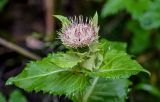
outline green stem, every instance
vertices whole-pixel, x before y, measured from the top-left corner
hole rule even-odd
[[[93,91],[95,87],[95,85],[96,85],[99,78],[100,77],[96,77],[93,82],[91,87],[90,88],[83,96],[82,102],[87,102],[88,100],[88,99]]]

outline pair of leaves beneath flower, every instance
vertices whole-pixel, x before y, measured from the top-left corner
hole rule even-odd
[[[134,75],[141,71],[148,72],[142,68],[136,61],[131,59],[124,51],[126,46],[125,44],[121,43],[120,44],[116,42],[113,43],[109,41],[105,40],[101,40],[99,48],[99,52],[96,52],[97,54],[89,56],[91,59],[86,60],[87,55],[83,53],[71,52],[63,53],[51,54],[47,57],[39,61],[29,63],[23,71],[22,73],[15,77],[11,78],[7,81],[7,84],[14,84],[19,87],[24,89],[30,91],[34,90],[38,92],[39,91],[48,92],[56,94],[61,94],[72,95],[77,92],[83,92],[86,87],[89,86],[90,78],[101,77],[111,79],[128,78],[132,75]],[[90,70],[91,71],[81,70],[85,68],[92,69]],[[95,70],[92,70],[93,68],[91,67],[95,67]],[[98,59],[97,61],[95,60]]]
[[[126,98],[127,98],[128,88],[128,86],[132,83],[129,80],[125,79],[111,80],[107,80],[104,78],[97,78],[99,77],[95,78],[90,86],[86,88],[86,89],[83,94],[82,98],[74,97],[72,97],[73,101],[76,102],[125,102]]]

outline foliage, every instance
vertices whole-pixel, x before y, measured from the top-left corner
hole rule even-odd
[[[104,17],[109,16],[109,15],[117,13],[119,11],[125,10],[129,13],[131,14],[132,18],[140,22],[140,24],[143,28],[148,29],[156,28],[160,27],[160,20],[159,22],[160,17],[159,13],[160,9],[160,0],[108,0],[104,5],[104,7],[103,7],[101,16]]]
[[[156,28],[160,27],[160,15],[159,14],[160,10],[160,6],[159,6],[160,4],[160,0],[155,0],[151,2],[148,9],[142,16],[143,17],[139,17],[139,19],[140,23],[143,28],[148,29]]]
[[[148,84],[144,83],[142,83],[138,84],[135,88],[138,90],[143,90],[152,94],[153,95],[158,96],[156,97],[160,98],[160,90],[156,87],[153,85]]]
[[[7,4],[8,0],[0,0],[0,10],[1,12],[6,4]]]
[[[0,102],[5,102],[6,100],[4,96],[3,96],[1,92],[0,93]]]
[[[125,79],[112,80],[108,80],[104,78],[96,78],[94,79],[93,80],[92,85],[86,88],[86,89],[83,94],[82,98],[74,97],[73,98],[74,102],[107,102],[105,101],[110,102],[125,102],[127,96],[128,90],[128,86],[131,84],[129,80]],[[81,99],[83,100],[80,100]]]
[[[155,43],[156,47],[160,49],[160,33],[158,33],[156,37]]]
[[[27,102],[27,101],[26,97],[22,95],[22,94],[19,90],[15,90],[10,94],[8,102]],[[5,98],[2,94],[1,92],[0,94],[0,102],[7,102]]]
[[[128,80],[127,80],[130,76],[138,74],[139,72],[143,72],[150,73],[141,67],[142,66],[136,61],[131,58],[126,52],[126,44],[121,43],[117,42],[113,42],[103,39],[100,42],[96,41],[85,50],[87,51],[78,51],[81,49],[74,50],[76,49],[71,49],[65,53],[61,52],[57,53],[52,53],[47,56],[41,60],[28,63],[24,70],[18,75],[9,79],[6,84],[9,85],[13,84],[28,91],[32,91],[35,90],[36,92],[41,91],[46,92],[52,94],[56,94],[60,95],[64,94],[71,98],[75,101],[77,97],[82,97],[82,102],[88,102],[95,101],[104,102],[105,99],[111,102],[123,102],[127,95],[127,91],[129,84]],[[62,16],[55,16],[62,21],[62,25],[66,24],[69,20]],[[96,13],[92,20],[93,24],[97,24],[99,18]],[[112,80],[116,78],[118,80]],[[120,82],[120,85],[116,84]],[[81,48],[82,50],[86,48]],[[103,87],[102,88],[97,87]]]
[[[62,28],[71,23],[68,19],[69,18],[59,15],[54,15],[54,17],[58,18],[62,23],[63,21],[62,25]]]
[[[127,26],[129,31],[132,33],[133,37],[132,36],[131,43],[130,52],[136,54],[141,53],[147,49],[148,47],[149,49],[150,43],[150,37],[151,35],[149,30],[145,30],[141,28],[139,24],[135,21],[129,21]]]
[[[27,102],[26,98],[24,97],[20,91],[17,90],[13,91],[10,95],[10,97],[9,102]]]

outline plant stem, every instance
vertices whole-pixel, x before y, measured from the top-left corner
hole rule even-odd
[[[94,89],[97,82],[99,78],[100,77],[96,77],[93,82],[92,85],[89,90],[85,93],[83,97],[82,102],[87,102],[89,97],[90,97],[91,94]]]
[[[7,41],[7,40],[4,39],[0,37],[0,44],[4,46],[17,52],[23,55],[32,59],[38,60],[39,59],[41,58],[39,56],[32,53],[24,49],[19,46],[17,46],[17,45]]]

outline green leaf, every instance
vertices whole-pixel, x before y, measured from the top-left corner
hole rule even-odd
[[[137,54],[142,52],[148,48],[150,44],[150,31],[142,29],[137,22],[132,21],[128,23],[128,28],[133,34],[133,36],[131,40],[131,45],[130,49],[129,49],[131,53]]]
[[[6,100],[3,94],[0,92],[0,102],[6,102]]]
[[[156,40],[155,43],[157,48],[160,49],[160,34],[159,32],[156,36]]]
[[[103,16],[103,18],[112,14],[114,14],[121,10],[123,10],[125,8],[124,1],[125,0],[110,0],[106,1],[106,2],[103,7],[101,13],[102,11],[101,16],[102,18]]]
[[[141,83],[139,84],[135,87],[137,91],[138,90],[142,90],[146,91],[155,96],[160,98],[160,91],[156,86],[144,83]]]
[[[138,20],[140,22],[141,26],[142,27],[146,29],[151,29],[160,27],[160,19],[159,21],[160,17],[159,13],[160,11],[160,1],[158,0],[153,0],[155,1],[151,0],[107,0],[103,7],[102,11],[101,16],[104,17],[108,16],[112,14],[116,14],[119,11],[125,10],[129,13],[130,13],[132,17],[134,20]]]
[[[96,12],[93,17],[92,20],[93,25],[97,26],[98,24],[98,16],[97,12]]]
[[[71,24],[70,20],[68,18],[61,15],[52,15],[55,17],[60,20],[62,24],[62,28],[66,26],[67,25]]]
[[[137,19],[141,17],[145,11],[149,9],[150,3],[151,3],[150,0],[124,0],[125,6],[127,11],[131,14],[134,19]]]
[[[92,83],[92,85],[85,89],[87,90],[83,93],[83,95],[81,99],[76,97],[74,97],[72,98],[74,102],[125,102],[125,101],[127,97],[128,90],[128,86],[131,84],[129,80],[125,79],[113,80],[107,80],[103,78],[95,78]],[[81,100],[83,101],[80,101]]]
[[[151,29],[160,27],[160,14],[159,16],[158,12],[148,12],[146,13],[142,16],[141,17],[139,20],[142,27],[146,29]]]
[[[9,101],[10,102],[27,102],[27,98],[26,100],[25,96],[23,96],[21,92],[17,90],[15,91],[13,91],[10,96]]]
[[[80,73],[74,71],[69,68],[62,68],[58,66],[51,62],[54,59],[53,54],[50,54],[49,56],[39,61],[29,63],[23,71],[22,73],[21,73],[17,76],[9,79],[6,84],[8,85],[13,84],[28,91],[32,91],[35,90],[36,92],[40,91],[52,93],[59,94],[71,94],[76,91],[80,91],[83,90],[88,83],[88,77],[87,77]]]
[[[100,76],[111,79],[128,78],[132,75],[136,75],[137,74],[141,71],[149,73],[149,72],[142,68],[142,66],[136,62],[137,61],[131,59],[129,55],[127,55],[124,51],[110,50],[109,51],[108,50],[104,56],[104,60],[103,63],[105,64],[101,65],[100,69],[96,71],[91,73],[93,75]]]
[[[131,45],[130,49],[131,53],[138,54],[136,53],[141,53],[142,52],[148,48],[150,44],[150,33],[148,31],[140,30],[138,32],[133,34],[132,42]]]
[[[0,10],[1,12],[6,4],[7,4],[8,0],[0,0]]]
[[[62,53],[52,54],[53,59],[52,57],[51,62],[60,67],[65,68],[72,68],[73,67],[83,60],[82,57],[84,56],[83,53],[73,53],[67,52],[69,53]]]
[[[122,51],[126,51],[127,45],[126,43],[118,42],[109,41],[105,39],[101,39],[100,42],[100,49],[102,53],[106,53],[106,51],[111,50],[117,50]]]
[[[160,6],[158,5],[160,5],[160,1],[159,0],[156,0],[152,1],[152,3],[150,5],[149,9],[142,15],[140,15],[142,16],[138,18],[140,19],[138,19],[142,27],[146,29],[151,29],[160,27],[160,15],[159,14],[160,10]]]

